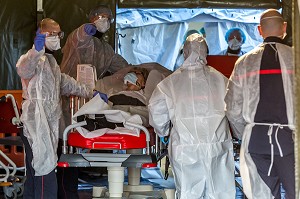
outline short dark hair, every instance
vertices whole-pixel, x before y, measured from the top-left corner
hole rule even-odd
[[[139,73],[143,75],[145,81],[145,83],[148,77],[149,73],[149,72],[146,68],[138,67],[133,67],[129,72]]]

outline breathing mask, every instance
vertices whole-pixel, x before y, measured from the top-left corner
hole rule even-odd
[[[99,19],[97,19],[94,23],[96,27],[99,32],[104,33],[110,28],[110,23],[108,18],[103,17],[99,17]]]
[[[46,37],[45,44],[46,48],[51,51],[55,51],[60,49],[61,48],[60,43],[60,38],[57,36],[49,36],[51,37]]]
[[[124,77],[124,84],[128,84],[126,83],[128,82],[132,84],[137,85],[136,83],[138,79],[137,75],[133,72],[129,73],[127,73]]]
[[[241,42],[234,37],[234,38],[229,41],[228,42],[228,47],[232,50],[237,50],[241,48],[242,44],[242,42]]]

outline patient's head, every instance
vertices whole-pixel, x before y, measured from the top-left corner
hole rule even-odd
[[[126,90],[131,91],[137,91],[143,89],[144,89],[147,78],[149,73],[147,69],[139,67],[133,67],[124,77],[124,84],[126,84]]]

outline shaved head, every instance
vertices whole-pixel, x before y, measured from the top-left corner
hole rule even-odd
[[[262,15],[261,14],[259,29],[260,34],[265,38],[270,36],[283,37],[286,31],[286,22],[284,22],[284,20],[281,14],[275,9],[267,9],[269,10],[264,11]]]
[[[59,24],[57,22],[50,18],[47,18],[43,19],[40,23],[39,28],[41,29],[41,33],[43,33],[50,32],[48,33],[55,32],[60,32],[61,30]]]

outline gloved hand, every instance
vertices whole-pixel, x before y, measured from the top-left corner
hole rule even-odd
[[[108,96],[104,93],[98,92],[100,91],[95,90],[93,96],[94,97],[98,94],[99,94],[102,100],[107,103],[108,101]]]
[[[34,44],[35,48],[38,52],[42,50],[45,44],[45,42],[46,34],[42,34],[40,33],[40,29],[38,29],[36,33],[36,36],[34,40]]]
[[[164,136],[166,137],[160,137],[161,142],[166,145],[169,143],[169,136]]]
[[[91,24],[85,24],[84,27],[85,32],[89,35],[92,36],[96,34],[97,30],[95,25]]]

